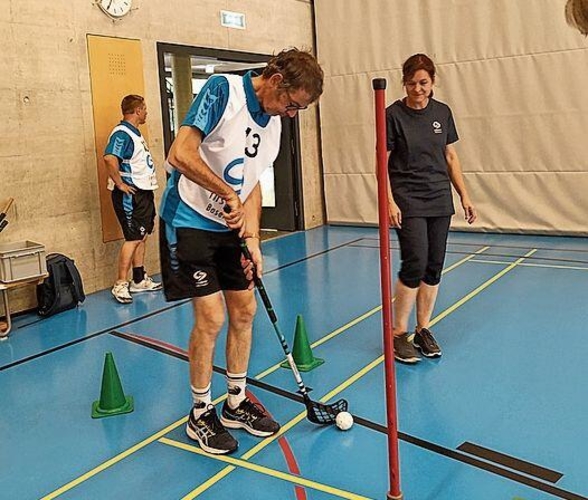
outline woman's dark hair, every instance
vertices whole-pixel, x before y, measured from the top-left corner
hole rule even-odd
[[[402,78],[403,84],[406,84],[414,75],[418,70],[425,70],[429,75],[433,83],[435,82],[436,69],[434,63],[427,55],[418,53],[408,58],[404,63],[402,67]]]

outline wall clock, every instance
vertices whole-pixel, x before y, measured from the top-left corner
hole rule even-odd
[[[131,10],[132,4],[132,0],[97,0],[97,4],[104,13],[110,17],[114,19],[120,19],[127,15]]]

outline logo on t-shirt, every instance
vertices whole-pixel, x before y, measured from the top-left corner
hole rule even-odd
[[[122,157],[123,153],[123,148],[125,144],[125,142],[124,138],[120,137],[115,137],[114,140],[113,149],[112,147],[112,152],[115,156]]]
[[[205,132],[209,119],[211,110],[210,109],[219,98],[211,93],[210,89],[207,89],[204,95],[197,113],[193,124]]]
[[[435,121],[432,123],[433,129],[435,134],[440,134],[443,132],[441,124],[437,121]]]

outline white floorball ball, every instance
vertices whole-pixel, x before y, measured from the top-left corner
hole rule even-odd
[[[352,427],[354,422],[351,414],[347,412],[339,412],[336,417],[336,424],[339,429],[344,431],[348,430]]]

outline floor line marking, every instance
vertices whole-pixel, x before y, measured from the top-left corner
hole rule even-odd
[[[247,460],[272,443],[305,418],[306,416],[306,411],[303,411],[280,428],[279,432],[263,440],[241,456],[241,460]],[[229,466],[210,478],[187,494],[180,500],[192,500],[212,486],[217,482],[227,476],[235,468]]]
[[[530,263],[522,263],[518,266],[525,267],[533,267],[555,269],[562,269],[573,270],[588,271],[588,267],[580,267],[557,265],[538,264]],[[472,259],[471,262],[477,263],[503,265],[509,264],[509,262],[505,261],[486,260],[478,259]]]
[[[503,276],[512,270],[527,258],[534,254],[538,249],[533,249],[512,263],[488,280],[441,313],[432,320],[430,324],[432,326],[440,321],[474,297],[494,283]]]
[[[340,334],[376,313],[382,309],[382,305],[378,305],[360,316],[321,338],[311,344],[311,348],[313,349]],[[490,248],[489,246],[485,246],[466,257],[461,259],[442,271],[442,276],[472,259],[476,256],[484,252]],[[280,368],[285,358],[263,371],[257,376],[254,378],[262,378],[274,372]]]
[[[544,247],[537,247],[537,250],[545,251],[564,252],[576,252],[580,253],[585,254],[586,250],[582,248],[566,248]],[[531,245],[520,246],[518,245],[512,245],[497,243],[490,243],[490,246],[494,248],[507,248],[524,249],[528,249]],[[448,245],[471,246],[478,246],[482,243],[464,242],[454,241],[451,237],[451,233],[448,240]],[[368,241],[378,241],[379,237],[369,236],[365,236],[361,239]],[[395,239],[391,239],[391,242],[398,241]]]
[[[526,475],[531,476],[540,480],[555,484],[563,478],[564,474],[539,464],[505,453],[468,441],[465,441],[456,448],[457,450],[479,458],[486,461],[502,466]]]
[[[494,462],[488,462],[457,450],[444,447],[400,431],[398,435],[400,440],[462,463],[530,487],[537,490],[554,494],[560,498],[572,500],[588,500],[575,494],[523,475],[516,469],[503,468]],[[302,398],[296,397],[292,394],[272,386],[262,386],[260,381],[253,379],[248,379],[249,384],[288,398],[300,403]],[[362,425],[367,428],[383,434],[388,432],[384,425],[375,423],[354,414],[355,425]],[[160,352],[177,357],[187,362],[187,353],[176,347],[170,345]],[[149,339],[138,335],[116,332],[122,338],[133,341],[140,340],[139,345],[154,348],[151,344],[143,342]],[[223,473],[222,477],[212,478],[216,481],[222,480],[229,473]],[[279,445],[285,438],[281,436],[277,440]],[[300,470],[289,471],[300,476]],[[365,373],[370,370],[369,366],[363,369]],[[345,384],[350,385],[352,381],[349,378]],[[305,491],[303,487],[295,486],[303,491]],[[360,378],[359,372],[354,378]],[[222,372],[215,369],[218,374]],[[333,396],[330,394],[325,397]],[[181,351],[182,355],[178,355]]]
[[[158,432],[108,460],[45,496],[40,500],[52,500],[96,475],[155,441],[161,437],[187,422],[188,417],[186,416]],[[349,379],[322,398],[321,401],[326,401],[349,386],[383,361],[383,355],[365,367]],[[443,274],[470,260],[477,254],[482,253],[490,247],[483,247],[471,255],[462,259],[448,268],[443,270]],[[274,371],[279,367],[279,363],[268,369],[253,378],[259,379]],[[365,318],[380,310],[382,306],[380,305],[364,314]],[[216,405],[226,399],[226,394],[214,400],[212,404]],[[306,415],[303,411],[301,420]],[[338,330],[344,331],[341,326]],[[282,435],[280,431],[276,436]],[[354,382],[347,382],[352,379]],[[435,320],[430,323],[433,325]]]
[[[208,454],[196,446],[177,441],[163,437],[158,440],[158,442],[184,450],[210,459],[230,464],[229,468],[233,470],[238,467],[243,468],[289,482],[350,500],[367,500],[368,497],[363,496],[301,477],[257,464],[241,459],[224,455],[214,455]],[[191,497],[183,497],[186,499]]]
[[[328,401],[341,392],[350,386],[383,362],[385,355],[381,355],[347,379],[320,399],[323,403]],[[516,266],[516,262],[509,266],[471,292],[455,304],[436,317],[431,323],[432,325],[439,321],[469,300]],[[249,458],[267,446],[284,432],[285,432],[305,418],[307,412],[303,412],[285,425],[276,435],[266,439],[244,454],[243,458]],[[181,500],[192,500],[205,491],[217,481],[222,479],[235,469],[230,471],[222,470],[214,481],[211,477],[204,483],[200,485]],[[458,264],[460,265],[474,257],[473,255],[463,259]],[[484,247],[477,252],[482,253],[488,247]],[[533,250],[526,255],[531,255],[537,250]],[[455,269],[455,265],[448,270]],[[522,257],[521,260],[527,257]]]
[[[39,500],[51,500],[70,490],[89,479],[126,458],[127,457],[159,439],[180,426],[187,423],[189,416],[185,416],[142,441],[129,448],[75,479],[67,483],[61,487],[45,496]],[[225,400],[227,395],[225,394],[212,402],[215,405]]]
[[[138,443],[130,448],[106,461],[100,465],[73,480],[47,495],[42,497],[41,500],[51,500],[66,492],[82,483],[130,455],[151,443],[157,440],[173,430],[177,427],[187,422],[188,417],[187,416],[171,424],[155,434]]]
[[[90,333],[84,336],[35,354],[23,358],[5,365],[0,365],[0,371],[2,371],[53,353],[59,350],[63,349],[104,334],[122,327],[128,326],[133,323],[138,322],[153,316],[182,306],[190,302],[192,299],[184,299],[173,304],[121,323],[106,328],[98,331]],[[360,241],[365,238],[361,237],[341,244],[314,254],[308,255],[302,259],[290,262],[278,267],[271,269],[265,271],[265,274],[270,274],[283,269],[303,262],[335,250],[349,246]],[[17,327],[21,329],[35,324],[44,320],[41,318]]]
[[[375,307],[344,325],[311,344],[311,348],[318,346],[340,334],[381,310],[382,306],[380,305]],[[255,377],[261,379],[278,370],[281,366],[281,364],[285,359],[284,357],[282,360],[266,369]]]
[[[433,326],[484,290],[507,273],[519,265],[523,260],[537,251],[537,249],[533,249],[524,256],[520,258],[476,288],[454,304],[446,309],[441,313],[431,320],[431,326]],[[385,360],[383,354],[376,359],[357,372],[337,387],[321,398],[321,402],[326,402],[354,383]]]
[[[521,264],[524,259],[532,255],[538,250],[533,249],[515,262],[510,264],[504,269],[465,296],[459,301],[445,310],[431,321],[431,325],[434,325],[453,312],[494,283],[503,276]],[[321,402],[326,402],[350,386],[384,361],[384,354],[364,367],[355,374],[320,399]],[[267,446],[281,435],[297,424],[305,418],[307,412],[302,412],[283,427],[279,433],[261,442],[242,456],[243,460],[251,457]],[[192,500],[211,486],[231,473],[235,468],[234,466],[228,466],[216,475],[210,478],[184,497],[182,500]],[[506,470],[504,476],[514,481],[517,479],[509,478],[507,473],[511,471]],[[570,497],[566,496],[561,498],[581,498],[574,495]]]
[[[568,258],[544,257],[534,257],[530,260],[545,261],[584,264],[588,264],[587,260],[572,259]],[[506,258],[518,258],[521,256],[517,254],[495,253],[490,253],[489,256],[499,258],[499,257]],[[350,245],[350,247],[354,248],[374,249],[379,249],[379,246],[374,246],[358,244]],[[468,256],[469,252],[463,251],[452,250],[448,250],[445,252],[449,255],[457,255],[464,254]],[[391,250],[398,250],[400,247],[394,246]],[[517,247],[520,248],[529,248],[529,246],[525,247]]]

